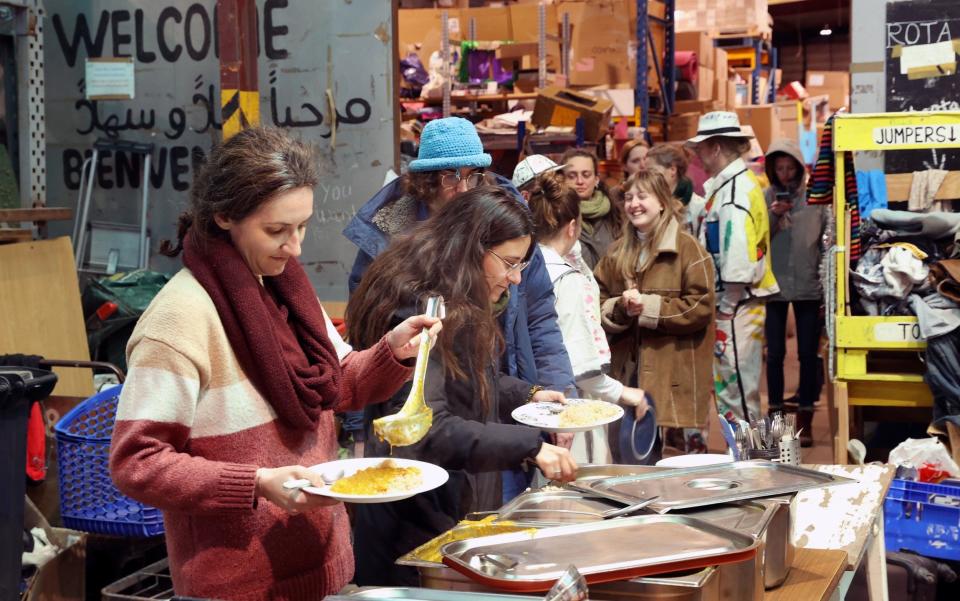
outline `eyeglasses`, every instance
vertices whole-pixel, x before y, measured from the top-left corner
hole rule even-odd
[[[472,189],[482,184],[484,180],[484,171],[475,171],[466,176],[461,176],[460,171],[447,171],[442,173],[440,182],[442,187],[449,188],[455,188],[459,186],[461,182],[465,183],[467,190]]]
[[[505,275],[509,275],[513,272],[521,272],[529,265],[529,261],[522,261],[514,264],[509,262],[498,254],[492,250],[487,250],[492,254],[500,260],[507,268]]]

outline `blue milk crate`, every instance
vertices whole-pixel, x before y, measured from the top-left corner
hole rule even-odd
[[[931,484],[904,480],[894,479],[888,492],[884,505],[885,546],[888,551],[910,550],[925,556],[950,560],[960,560],[960,486]]]
[[[126,496],[116,489],[109,472],[109,454],[118,401],[122,386],[115,386],[85,400],[61,418],[55,425],[59,471],[59,492],[61,517],[66,527],[82,531],[128,537],[149,537],[164,534],[162,513],[158,509],[145,505]]]

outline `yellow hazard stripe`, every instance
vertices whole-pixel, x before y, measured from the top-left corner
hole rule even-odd
[[[221,90],[221,110],[223,121],[223,131],[225,140],[247,127],[259,125],[260,100],[258,91],[246,91],[233,89]]]

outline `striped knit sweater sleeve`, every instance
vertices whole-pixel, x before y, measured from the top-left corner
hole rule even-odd
[[[253,506],[254,476],[257,467],[305,463],[302,457],[290,456],[287,463],[261,460],[238,461],[245,453],[197,453],[192,451],[205,440],[217,440],[229,447],[233,438],[246,438],[244,432],[270,424],[279,428],[274,410],[253,386],[238,363],[210,298],[186,269],[167,285],[140,320],[127,346],[129,372],[120,400],[111,463],[119,485],[153,506],[194,512],[247,510]],[[342,357],[341,397],[338,409],[360,408],[371,402],[384,402],[409,378],[410,368],[398,362],[384,340],[367,351],[353,351],[344,342],[335,344]]]

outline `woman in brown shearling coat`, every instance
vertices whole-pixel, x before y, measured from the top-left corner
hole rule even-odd
[[[603,327],[611,337],[612,365],[611,376],[627,384],[641,387],[655,399],[658,423],[664,443],[686,453],[705,452],[710,406],[713,395],[712,353],[714,345],[715,278],[712,259],[700,243],[681,228],[677,205],[662,175],[651,171],[635,174],[623,187],[627,223],[624,234],[595,268],[595,276],[600,288]]]

